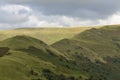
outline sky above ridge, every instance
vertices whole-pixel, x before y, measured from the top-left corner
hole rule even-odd
[[[120,24],[120,0],[1,0],[0,3],[0,29],[9,29],[14,28],[33,27],[64,27],[82,26],[101,25],[107,25],[116,24]]]

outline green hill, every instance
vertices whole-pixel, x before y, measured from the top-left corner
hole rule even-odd
[[[53,44],[51,45],[55,48],[66,55],[68,57],[71,59],[75,60],[76,63],[81,63],[80,65],[82,68],[81,64],[84,65],[84,69],[86,67],[87,69],[88,65],[85,64],[89,64],[89,68],[88,71],[90,74],[99,73],[99,75],[102,74],[108,78],[108,80],[116,80],[120,79],[119,69],[120,67],[120,61],[119,63],[120,57],[120,26],[115,26],[116,25],[112,26],[106,26],[99,29],[91,28],[93,29],[87,30],[77,35],[70,39],[64,39]],[[98,69],[100,70],[101,69],[105,71],[110,73],[109,76],[101,72],[97,72]],[[95,66],[97,63],[101,63],[105,65],[99,65],[97,69]],[[93,65],[94,65],[94,72],[91,72],[92,70]],[[106,71],[107,69],[111,69],[107,71]],[[91,62],[94,62],[90,64],[89,63]],[[88,63],[86,62],[91,61]],[[84,63],[83,61],[84,59]],[[96,78],[95,80],[97,80]],[[102,80],[104,80],[103,78]],[[117,62],[114,62],[115,61]],[[106,66],[107,65],[109,66]]]
[[[3,48],[7,49],[8,47],[9,51],[4,52],[5,54],[0,57],[0,80],[21,80],[19,79],[26,80],[63,80],[61,79],[67,80],[71,80],[71,78],[77,78],[80,76],[86,77],[82,75],[82,73],[77,70],[81,70],[77,67],[79,66],[74,66],[74,63],[66,58],[64,55],[50,46],[44,43],[44,42],[37,39],[31,37],[25,36],[21,35],[23,36],[18,36],[12,37],[0,42],[0,47],[3,51]],[[0,53],[4,53],[1,51],[0,51]]]
[[[83,46],[85,46],[92,50],[98,54],[102,56],[116,56],[120,55],[119,51],[120,52],[119,42],[120,44],[120,34],[119,36],[120,32],[120,26],[105,26],[105,27],[98,29],[94,29],[94,28],[81,33],[75,36],[73,39],[80,40],[82,43],[82,41],[84,42]]]
[[[88,49],[83,52],[90,50],[88,51],[90,51],[102,57],[111,56],[120,56],[120,34],[119,36],[120,32],[120,26],[106,26],[98,29],[94,28],[93,28],[80,33],[80,34],[75,35],[73,38],[69,39],[64,39],[57,42],[51,45],[60,51],[63,52],[61,51],[66,52],[68,48],[70,51],[71,49],[71,53],[75,53],[77,51],[77,52],[81,53],[83,53],[79,51],[82,51],[84,49]],[[78,52],[77,49],[76,49],[78,46]],[[79,49],[82,48],[82,50]],[[91,52],[86,52],[89,53]]]
[[[79,28],[74,29],[66,29],[61,31],[59,28],[57,32],[56,32],[57,28],[51,31],[48,30],[51,36],[45,33],[44,29],[17,29],[9,32],[9,29],[7,33],[7,31],[3,31],[3,35],[1,32],[0,50],[0,80],[119,80],[120,78],[120,26],[119,25],[115,25],[111,26],[107,26],[99,28],[100,29],[94,28],[81,32],[77,29]],[[52,43],[55,42],[54,44],[50,45],[47,44],[49,43],[44,43],[50,40],[46,38],[43,38],[47,40],[45,42],[41,36],[40,38],[40,33],[43,37],[42,33],[42,30],[45,36],[44,37],[51,37],[50,41],[51,43],[52,38],[55,39]],[[62,38],[57,39],[55,38],[57,34],[57,33],[61,34],[63,34],[63,31],[66,31],[62,36]],[[9,35],[8,36],[4,38],[5,35]],[[74,34],[74,31],[78,31],[76,32]],[[53,35],[53,33],[56,33],[56,34]],[[69,34],[67,31],[68,30]]]

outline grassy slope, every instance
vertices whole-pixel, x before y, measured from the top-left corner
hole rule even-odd
[[[39,72],[42,68],[47,68],[51,69],[55,66],[54,65],[48,62],[46,62],[37,58],[38,57],[34,57],[26,54],[26,53],[15,51],[10,51],[12,55],[7,56],[9,55],[0,58],[0,73],[1,71],[0,76],[0,80],[29,80],[34,79],[34,75],[31,75],[31,70],[34,70]],[[37,78],[36,76],[35,78]],[[39,76],[38,77],[39,79]]]
[[[85,44],[82,44],[82,45],[87,47],[92,50],[98,53],[99,55],[104,56],[109,56],[107,55],[112,56],[116,56],[120,55],[119,51],[120,52],[119,48],[120,49],[119,45],[120,41],[120,26],[108,26],[110,27],[105,27],[98,29],[94,29],[88,30],[80,34],[76,35],[73,39],[77,40],[81,40],[80,41]]]
[[[27,35],[41,40],[48,44],[51,44],[64,38],[71,38],[75,35],[79,33],[84,31],[85,30],[92,28],[90,27],[81,27],[79,28],[33,28],[29,29],[25,28],[21,29],[10,30],[0,31],[0,40],[3,40],[9,38],[7,37],[11,37],[17,35]]]
[[[39,40],[35,39],[31,37],[25,36],[14,36],[16,37],[9,38],[5,40],[0,42],[0,46],[3,47],[9,47],[10,49],[9,54],[2,57],[0,57],[0,79],[7,80],[40,80],[38,79],[46,80],[46,79],[42,72],[43,69],[48,69],[54,73],[50,73],[55,76],[54,79],[57,75],[57,77],[61,74],[67,77],[72,76],[78,77],[79,76],[87,77],[86,73],[83,73],[86,75],[83,75],[83,74],[78,67],[79,66],[74,66],[74,64],[70,61],[67,60],[62,53],[59,52],[53,48],[49,46],[43,42]],[[67,79],[66,79],[64,80],[69,80]],[[80,72],[77,71],[79,70]],[[50,75],[49,73],[48,75]]]
[[[92,61],[96,61],[94,62],[98,61],[97,63],[100,62],[105,63],[105,65],[99,65],[99,68],[95,67],[94,66],[94,70],[101,69],[102,69],[107,72],[111,73],[109,77],[108,76],[108,75],[106,76],[110,79],[107,80],[111,80],[116,79],[114,80],[120,79],[119,68],[118,70],[120,63],[119,64],[120,54],[120,26],[118,25],[115,25],[111,26],[106,26],[102,28],[98,29],[94,29],[94,28],[83,32],[70,39],[64,39],[53,44],[52,46],[58,50],[63,53],[68,57],[70,57],[70,58],[75,60],[78,63],[83,63],[81,62],[86,63],[84,64],[83,64],[85,69],[86,66],[86,69],[88,65],[87,66],[86,64],[87,59],[91,60]],[[87,57],[86,61],[85,62],[81,61],[80,61],[83,57],[83,55],[86,59]],[[90,72],[92,68],[93,67],[90,67],[90,64],[89,66]],[[95,74],[96,74],[95,70],[94,72],[93,72],[89,74],[94,74],[95,71]],[[111,62],[112,60],[115,61],[117,61],[117,65],[116,62]],[[110,59],[110,61],[109,61],[105,59]],[[95,62],[92,66],[95,65],[96,64]],[[101,73],[102,72],[99,72],[99,76]],[[102,73],[102,74],[106,75],[107,74]],[[111,69],[107,71],[106,70],[108,69]],[[90,63],[91,62],[87,63],[88,64]],[[107,69],[105,69],[106,67]]]
[[[120,78],[119,69],[120,63],[119,61],[120,59],[117,53],[114,54],[114,50],[112,54],[108,54],[107,49],[110,53],[114,49],[118,51],[119,51],[119,34],[119,27],[111,28],[105,28],[107,27],[99,29],[93,29],[83,32],[80,34],[71,39],[64,39],[60,41],[55,43],[52,45],[54,48],[51,47],[44,43],[44,42],[34,38],[26,36],[18,36],[12,37],[10,36],[12,36],[23,33],[27,36],[29,32],[29,35],[33,36],[32,31],[36,33],[37,30],[33,31],[33,29],[28,30],[18,30],[17,34],[17,30],[13,31],[13,33],[8,31],[4,34],[9,36],[7,37],[11,37],[5,40],[0,42],[0,47],[9,47],[10,49],[9,54],[5,55],[2,57],[0,57],[0,80],[41,80],[39,79],[46,80],[74,80],[73,77],[74,77],[78,78],[80,75],[80,79],[77,80],[84,80],[86,78],[90,78],[85,80],[119,80]],[[70,34],[70,29],[69,31],[67,28],[68,32],[67,34],[64,33],[65,36],[62,35],[62,38],[70,38],[77,33],[72,33],[72,36]],[[42,71],[45,69],[48,69],[52,72],[46,71],[49,73],[45,74],[52,79],[46,79],[46,78]],[[55,31],[58,30],[58,33],[62,34],[57,28],[52,31],[53,33],[49,32],[49,28],[47,31],[52,34],[57,32]],[[109,57],[103,58],[105,57],[102,57],[107,55],[114,56],[116,55],[118,57]],[[99,34],[102,30],[104,34],[105,35],[101,36]],[[67,78],[61,79],[62,75],[61,74],[65,76]],[[47,36],[44,30],[42,30],[45,36]],[[50,40],[54,39],[56,34],[52,38],[51,36]],[[111,41],[111,38],[113,38],[114,36],[114,41]],[[37,33],[41,34],[40,31],[39,29]],[[77,27],[76,29],[79,33],[80,32]],[[106,37],[106,36],[111,35],[111,37]],[[73,76],[72,79],[68,77]],[[74,30],[72,29],[71,29],[71,33]],[[84,78],[84,79],[81,79],[81,77]],[[47,43],[47,40],[45,37],[46,41]],[[53,42],[57,40],[55,39],[55,40]],[[115,42],[115,44],[112,43]],[[114,32],[115,34],[112,33]],[[103,41],[98,41],[101,40]]]
[[[49,44],[50,44],[56,41],[64,38],[68,38],[72,37],[76,34],[90,28],[77,28],[65,29],[52,28],[48,29],[18,29],[14,30],[0,31],[0,38],[1,40],[5,39],[5,40],[0,42],[0,47],[9,47],[10,49],[9,54],[10,52],[10,55],[6,55],[2,57],[0,57],[0,70],[1,74],[0,75],[0,79],[9,80],[25,80],[40,79],[45,80],[46,78],[42,75],[41,70],[42,72],[43,68],[48,69],[55,73],[56,74],[63,74],[67,76],[71,76],[72,75],[76,77],[80,76],[87,77],[86,74],[87,73],[83,73],[86,75],[83,75],[82,71],[78,72],[78,70],[77,66],[73,66],[75,65],[70,61],[71,62],[67,61],[67,59],[63,54],[53,48],[48,46],[48,45],[41,41],[37,40],[38,39],[41,39]],[[34,70],[36,74],[37,73],[40,75],[37,75],[37,76],[30,73],[32,71],[30,70]],[[36,39],[26,36],[22,36],[24,35],[28,35],[36,38],[38,38]],[[48,54],[52,52],[52,56]],[[46,50],[46,49],[50,51],[48,53]],[[31,46],[36,48],[30,48]],[[16,35],[20,35],[21,36],[16,36]],[[70,68],[72,69],[68,69],[68,67]],[[14,75],[12,74],[13,72],[14,74]],[[17,48],[17,52],[16,50]],[[16,37],[13,37],[14,36]],[[28,55],[29,54],[31,55]],[[55,55],[57,56],[54,56]],[[36,56],[38,57],[35,57]]]
[[[94,53],[100,56],[104,57],[109,55],[110,56],[116,56],[120,55],[119,52],[120,52],[119,48],[120,50],[120,34],[119,36],[120,32],[120,26],[110,26],[108,28],[107,26],[97,29],[93,28],[80,33],[80,34],[75,35],[73,38],[69,39],[64,39],[57,42],[51,45],[62,52],[68,54],[66,53],[70,52],[74,54],[75,52],[82,53],[80,54],[84,53],[80,51],[90,51],[90,49],[92,53],[91,56],[94,56],[92,55],[97,56],[95,55],[94,54]],[[87,56],[90,57],[90,56],[91,55]],[[67,51],[70,50],[72,51]],[[91,52],[86,52],[89,53]]]

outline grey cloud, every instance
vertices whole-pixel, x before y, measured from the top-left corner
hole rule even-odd
[[[11,5],[17,5],[17,7],[15,8],[19,8],[19,5],[23,6],[23,8],[24,9],[15,9],[18,10],[19,10],[17,15],[14,15],[15,10],[13,10],[13,12],[12,13],[8,12],[9,10],[9,9],[5,11],[4,10],[0,10],[0,28],[3,26],[8,26],[3,29],[6,29],[11,28],[15,28],[19,26],[24,27],[30,27],[35,26],[39,27],[44,26],[74,26],[89,25],[93,25],[107,23],[111,23],[111,21],[113,18],[116,22],[118,18],[117,18],[120,14],[116,15],[117,14],[115,13],[120,11],[120,4],[119,6],[120,0],[83,0],[5,0],[0,2],[0,6]],[[26,9],[26,8],[30,8],[33,11],[31,12],[27,11]],[[115,19],[112,15],[115,14]],[[25,10],[24,7],[25,7],[26,7]],[[112,16],[112,19],[111,17]],[[110,20],[109,18],[110,17]],[[103,21],[100,21],[101,20]]]
[[[110,0],[112,1],[108,0],[13,0],[15,1],[11,0],[4,0],[8,3],[22,4],[27,5],[28,5],[37,10],[41,11],[46,15],[65,15],[73,17],[79,17],[85,19],[94,19],[103,18],[101,19],[108,17],[108,16],[113,14],[114,13],[119,10],[120,4],[119,6],[120,0]]]

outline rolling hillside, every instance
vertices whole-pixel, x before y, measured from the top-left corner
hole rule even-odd
[[[101,65],[100,64],[98,69],[103,69],[100,66],[104,66],[103,71],[105,67],[106,64],[110,66],[106,66],[109,70],[110,67],[112,69],[110,70],[114,70],[109,74],[112,78],[107,79],[109,80],[113,80],[116,79],[114,80],[120,79],[120,74],[118,73],[119,71],[120,65],[119,67],[120,63],[119,61],[120,59],[120,43],[119,45],[120,41],[120,26],[107,26],[103,27],[99,29],[91,28],[93,29],[87,30],[79,34],[77,34],[77,35],[70,39],[64,39],[57,42],[51,45],[55,48],[66,55],[68,57],[71,59],[75,60],[78,63],[82,63],[83,61],[84,60],[80,61],[80,60],[84,57],[89,60],[95,64],[96,64],[97,61],[97,63],[101,63],[105,64],[105,65]],[[111,61],[113,60],[117,61],[115,62]],[[90,73],[92,74],[95,72]],[[114,68],[115,66],[116,68],[116,69]],[[90,70],[91,72],[91,67]],[[94,68],[96,69],[98,68]]]
[[[21,35],[23,36],[18,36],[12,37],[0,42],[0,47],[2,50],[0,50],[0,54],[2,54],[0,58],[0,79],[7,80],[21,80],[19,79],[26,80],[60,80],[64,79],[65,80],[71,80],[71,78],[79,78],[79,76],[81,76],[86,77],[80,72],[77,71],[81,69],[79,69],[78,66],[74,66],[74,63],[66,58],[63,54],[58,51],[50,46],[44,43],[44,42],[34,38],[27,36],[25,36]],[[3,50],[5,51],[3,53],[2,49]]]
[[[91,50],[91,52],[92,52],[102,57],[111,56],[111,57],[114,56],[118,56],[120,55],[119,51],[120,53],[120,45],[119,47],[120,43],[119,45],[120,41],[120,26],[106,26],[98,29],[94,28],[93,28],[80,33],[80,34],[75,35],[73,38],[69,39],[64,39],[54,43],[53,45],[52,43],[52,46],[59,50],[64,52],[64,53],[69,50],[72,50],[68,52],[74,53],[75,52],[79,52],[85,49],[88,49],[84,51]]]
[[[1,35],[9,35],[7,36],[0,36],[1,37],[3,37],[0,42],[0,80],[119,80],[120,78],[120,28],[119,24],[118,26],[112,25],[114,26],[107,26],[97,29],[96,28],[88,29],[85,32],[84,29],[81,33],[81,29],[79,30],[78,28],[61,30],[62,29],[47,29],[43,30],[45,29],[18,29],[9,31],[2,31]],[[52,33],[49,36],[50,37],[47,41],[47,38],[42,37],[44,33],[45,37],[47,37],[48,36],[47,32],[48,30],[48,33]],[[57,33],[62,34],[63,34],[61,38],[56,38],[56,37]],[[48,45],[49,41],[50,39],[50,43],[54,43],[50,45]],[[34,38],[38,36],[40,37],[36,38]],[[56,39],[54,40],[52,42],[52,39]],[[41,38],[40,34],[42,34]],[[45,39],[46,41],[42,40]]]

